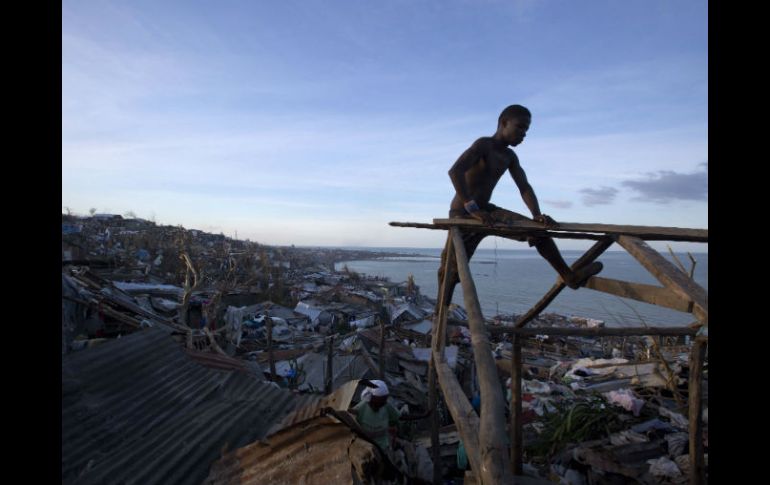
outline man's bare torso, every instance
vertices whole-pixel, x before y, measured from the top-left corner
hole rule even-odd
[[[518,160],[514,152],[505,144],[491,137],[484,137],[477,140],[462,156],[479,156],[478,160],[465,174],[465,182],[471,199],[476,201],[482,209],[489,203],[493,191],[503,174],[514,164],[518,164]],[[449,210],[463,210],[465,201],[456,193]],[[476,154],[470,154],[473,150]]]

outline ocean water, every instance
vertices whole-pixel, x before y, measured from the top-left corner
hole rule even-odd
[[[490,317],[500,313],[525,313],[540,300],[556,281],[557,273],[534,249],[479,249],[471,260],[470,266],[484,317]],[[546,309],[545,313],[553,312],[561,314],[595,318],[605,321],[607,326],[681,326],[692,322],[696,319],[690,314],[631,300],[584,288],[573,290],[565,288]],[[438,286],[437,275],[442,249],[390,248],[357,248],[381,251],[400,252],[420,255],[361,261],[338,262],[337,269],[347,265],[350,270],[374,276],[386,277],[395,282],[405,281],[412,274],[422,294],[436,298]],[[607,251],[599,259],[605,266],[599,276],[627,281],[663,286],[626,251]],[[696,282],[708,290],[708,253],[692,253],[697,262],[694,275]],[[578,250],[563,250],[562,255],[569,265],[585,252]],[[451,301],[465,307],[462,289],[458,283]],[[689,272],[690,261],[687,255],[676,253]],[[670,254],[660,253],[672,262]]]

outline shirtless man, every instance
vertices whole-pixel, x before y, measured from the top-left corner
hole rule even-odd
[[[448,172],[456,192],[451,204],[449,214],[450,218],[474,218],[488,225],[525,220],[543,223],[546,228],[559,226],[554,220],[540,211],[539,204],[515,153],[509,147],[522,143],[530,126],[531,114],[527,108],[519,105],[510,105],[500,114],[496,133],[491,137],[480,137],[462,154]],[[566,285],[575,290],[585,283],[587,279],[601,271],[603,265],[599,262],[593,262],[574,271],[566,264],[553,240],[547,236],[526,237],[530,246],[534,246],[559,274]],[[506,170],[510,173],[532,215],[532,219],[520,214],[500,208],[489,202],[495,186]],[[463,237],[467,254],[470,258],[486,234],[464,230]],[[450,262],[450,273],[452,277],[447,288],[447,303],[458,281],[456,265]],[[439,272],[439,288],[441,283],[446,255],[444,251]]]

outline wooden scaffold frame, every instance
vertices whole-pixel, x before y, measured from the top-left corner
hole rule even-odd
[[[523,483],[527,481],[522,475],[522,365],[521,340],[525,335],[658,336],[688,335],[694,337],[690,358],[689,383],[689,435],[690,485],[705,484],[704,456],[702,442],[702,410],[701,395],[703,367],[708,341],[708,294],[693,279],[662,256],[644,241],[669,241],[708,242],[708,230],[665,227],[562,223],[545,231],[542,224],[526,221],[490,226],[474,219],[452,219],[434,219],[433,224],[390,222],[391,226],[447,230],[446,257],[432,333],[432,352],[429,375],[429,404],[435,412],[439,388],[463,442],[472,468],[480,482],[487,485],[502,483]],[[463,229],[517,240],[533,235],[557,238],[596,240],[595,244],[572,265],[573,270],[593,262],[614,243],[619,244],[661,283],[661,287],[593,276],[584,284],[585,288],[693,314],[697,321],[686,327],[660,328],[649,327],[572,329],[568,328],[526,328],[527,324],[541,313],[566,286],[560,277],[540,301],[510,327],[490,329],[485,325],[462,237]],[[463,291],[481,397],[481,415],[474,410],[444,356],[449,302],[445,290],[454,261]],[[492,333],[508,333],[512,341],[511,374],[510,454],[505,434],[505,403],[488,337]],[[438,413],[432,412],[431,438],[434,461],[434,483],[440,483]]]

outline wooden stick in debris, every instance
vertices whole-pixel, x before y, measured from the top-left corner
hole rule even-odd
[[[362,344],[359,352],[363,358],[364,362],[374,374],[377,374],[379,370],[370,353],[366,349]]]
[[[697,261],[692,255],[689,251],[688,256],[692,264],[691,263],[691,268],[689,274],[689,276],[692,280],[694,277],[694,272],[697,262]]]
[[[113,318],[132,327],[137,328],[141,328],[141,322],[138,320],[133,318],[114,310],[107,305],[102,305],[101,308],[104,314]]]
[[[707,346],[707,339],[698,336],[694,342],[691,352],[689,366],[689,446],[690,468],[690,485],[701,485],[705,483],[704,452],[702,438],[703,429],[702,422],[702,384],[703,368]]]
[[[179,320],[183,325],[187,325],[187,311],[189,306],[189,302],[192,292],[199,286],[200,282],[199,275],[187,253],[183,252],[180,257],[184,262],[186,266],[183,300],[178,310]],[[190,282],[190,276],[192,273],[193,279],[192,285]]]
[[[511,465],[513,475],[521,475],[523,472],[523,447],[522,394],[521,390],[522,368],[522,352],[521,345],[522,337],[513,335],[512,341],[511,366],[511,381],[510,388],[511,392],[510,415]]]
[[[212,348],[218,353],[224,356],[230,357],[229,355],[223,351],[216,341],[214,336],[208,327],[204,327],[203,330],[207,337]]]
[[[679,268],[683,273],[687,274],[687,271],[685,267],[673,251],[670,245],[667,245],[667,248],[674,261]]]
[[[265,318],[267,335],[268,355],[268,359],[271,376],[271,380],[275,379],[276,371],[273,350],[273,323],[271,318],[267,312],[266,313]]]
[[[378,315],[377,318],[380,324],[380,330],[379,353],[379,370],[378,375],[381,380],[384,378],[385,358],[385,326],[384,319]]]
[[[476,290],[470,271],[467,255],[459,228],[453,226],[450,230],[453,240],[458,270],[464,294],[464,301],[468,315],[472,347],[480,383],[481,397],[481,413],[479,433],[479,441],[482,466],[478,471],[484,483],[501,483],[510,472],[510,461],[504,431],[504,399],[498,379],[497,369],[491,353],[491,348]]]
[[[334,336],[332,335],[329,339],[328,351],[327,356],[327,373],[325,385],[325,393],[329,395],[332,391],[333,383],[333,365],[334,343]]]
[[[539,315],[556,297],[566,286],[560,277],[557,282],[541,300],[531,309],[524,315],[519,318],[514,326],[518,327],[522,327]],[[574,270],[590,263],[596,259],[608,248],[613,244],[612,238],[606,237],[596,243],[570,267]]]

